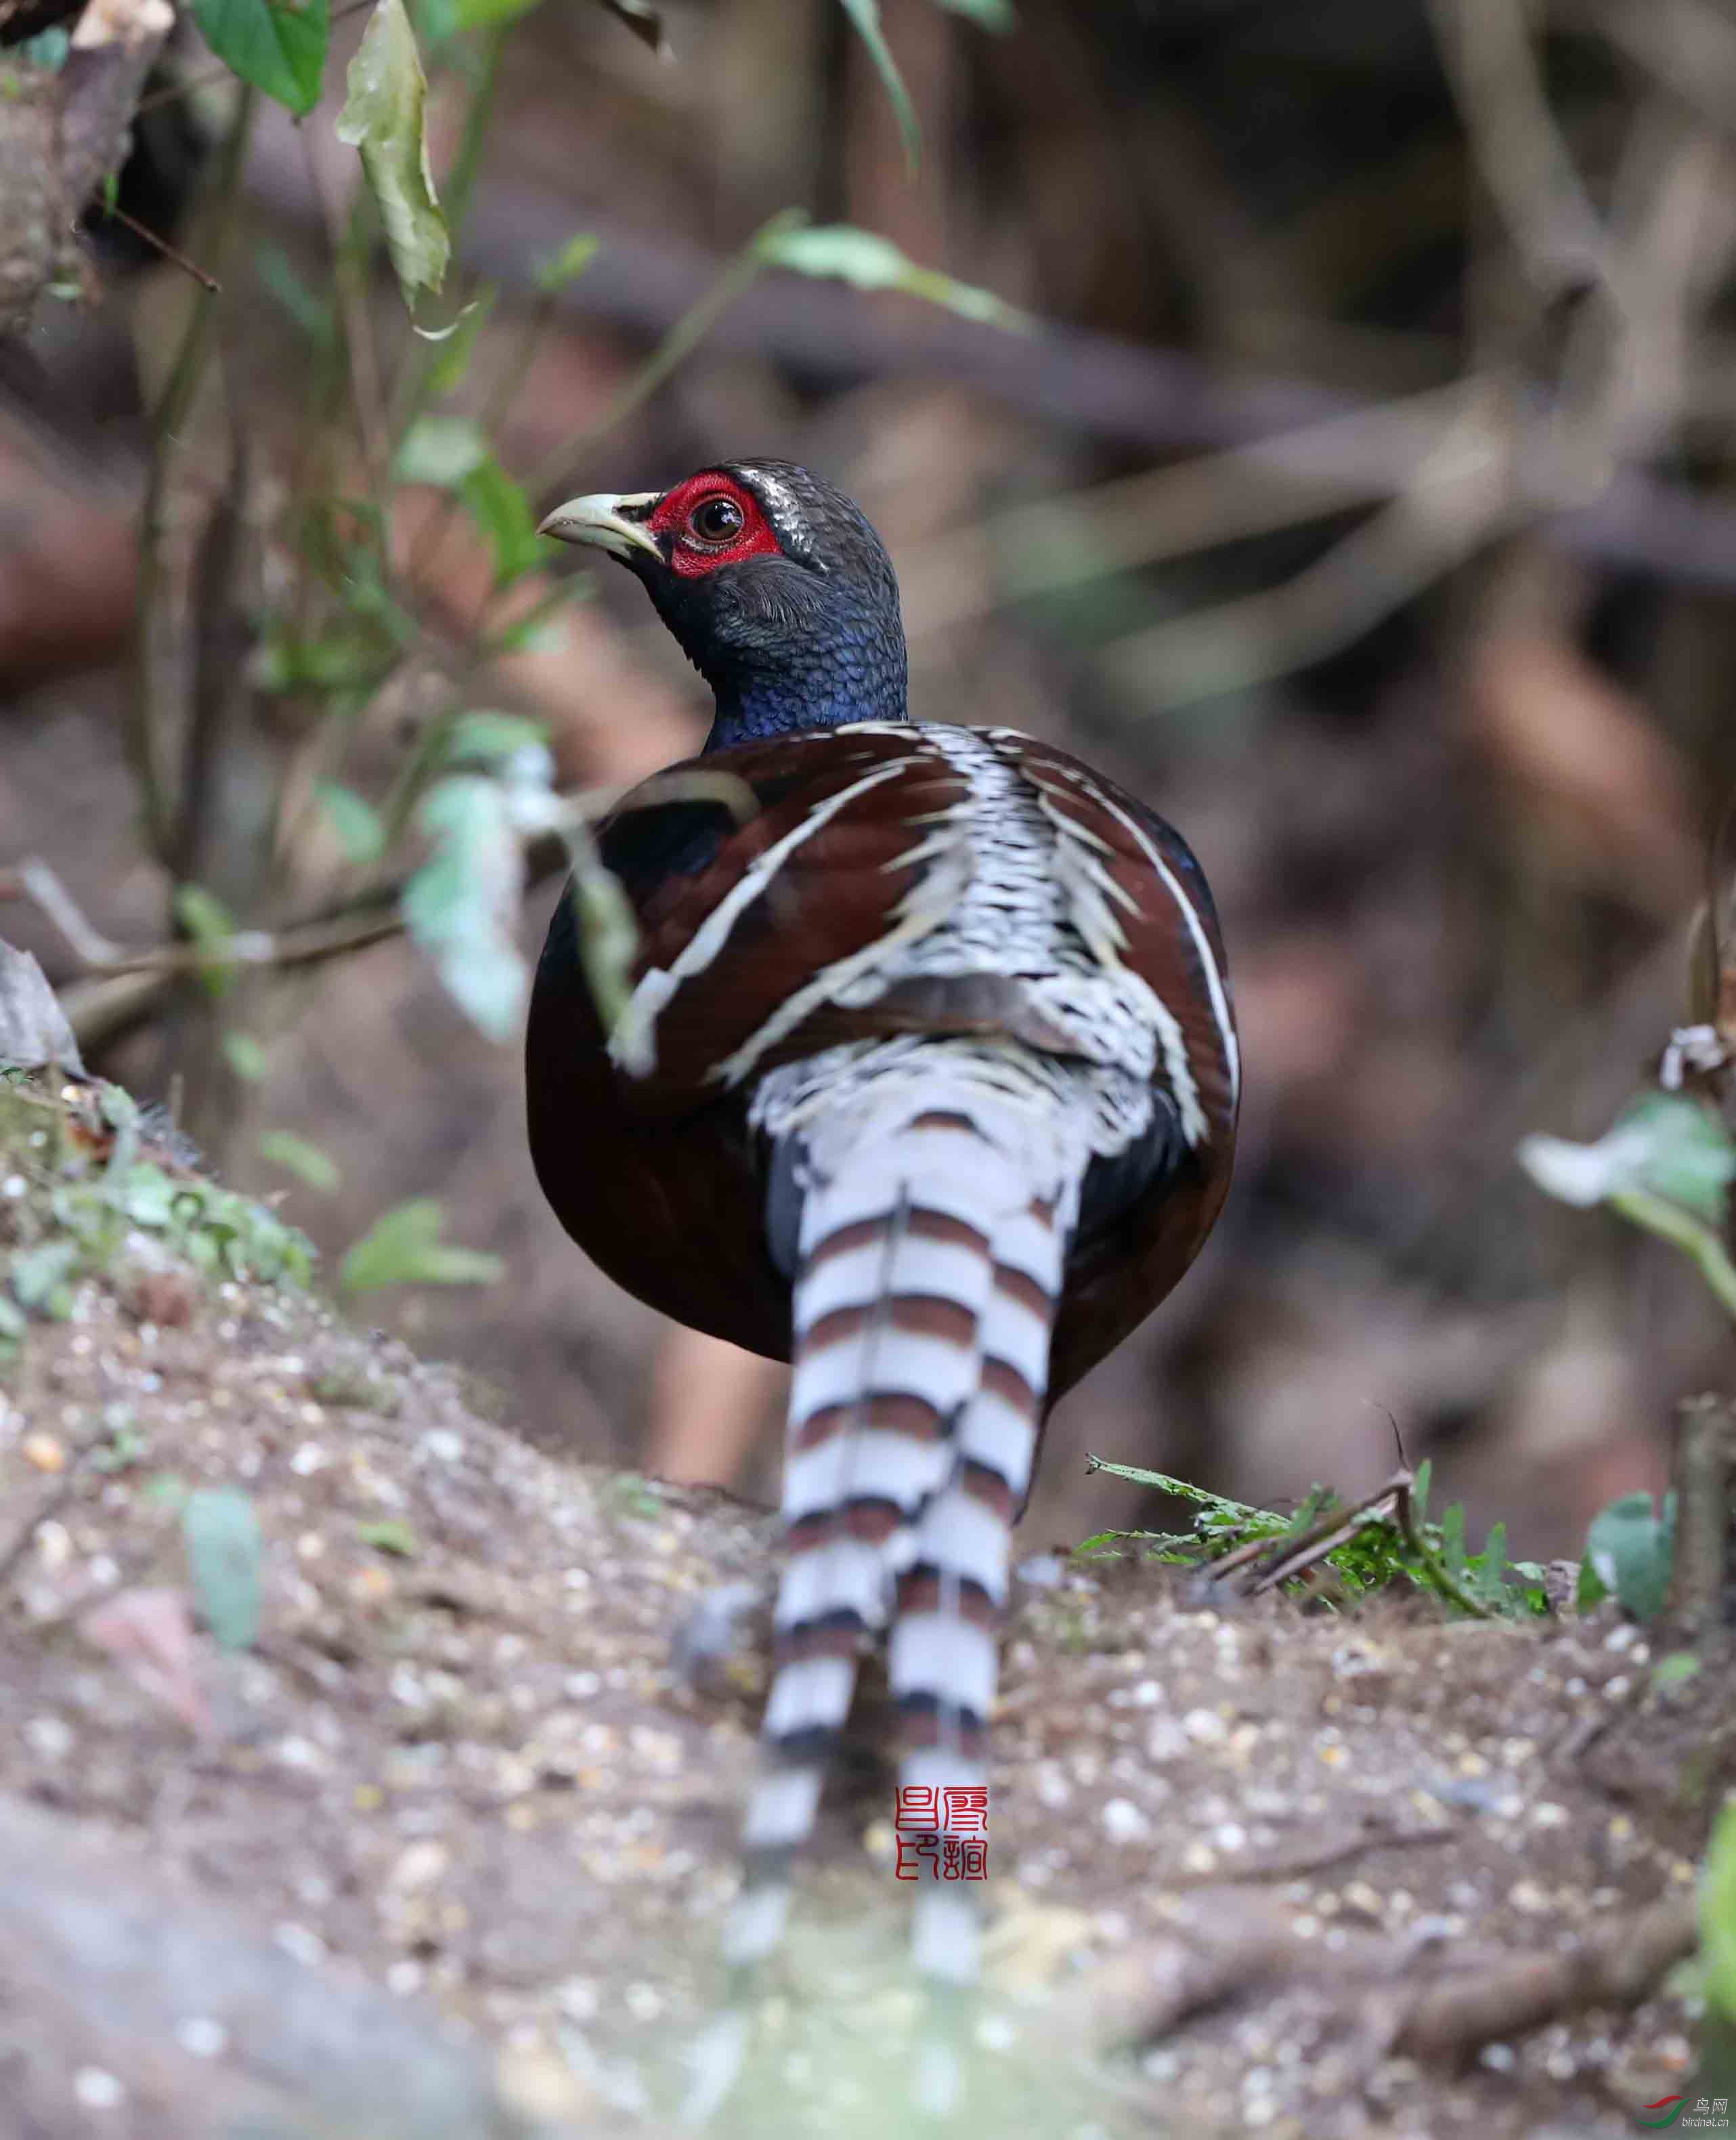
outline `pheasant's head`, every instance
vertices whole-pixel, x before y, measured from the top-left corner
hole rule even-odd
[[[542,533],[606,550],[643,581],[661,617],[715,694],[718,713],[707,749],[851,721],[906,719],[906,654],[895,577],[880,540],[851,499],[804,469],[782,460],[722,462],[660,493],[588,495],[560,506],[541,523]]]

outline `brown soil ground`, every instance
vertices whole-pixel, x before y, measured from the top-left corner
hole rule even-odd
[[[460,1382],[290,1288],[140,1279],[123,1264],[79,1282],[70,1320],[32,1322],[0,1398],[0,2131],[137,2140],[663,2131],[709,1999],[763,1668],[751,1614],[740,1656],[694,1682],[674,1667],[675,1638],[714,1586],[763,1583],[774,1562],[771,1519],[733,1500],[559,1462],[468,1409]],[[1681,1677],[1611,1610],[1523,1626],[1446,1621],[1422,1598],[1309,1615],[1286,1600],[1203,1611],[1178,1572],[1129,1561],[1075,1565],[1023,1595],[1010,1629],[990,1816],[990,1982],[973,2029],[967,2130],[1039,2140],[1159,2133],[1491,2140],[1629,2133],[1635,2107],[1692,2088],[1691,2023],[1679,1981],[1628,2012],[1589,2008],[1452,2064],[1408,2053],[1425,1994],[1506,1986],[1513,1962],[1637,1951],[1689,1892],[1728,1755],[1736,1672],[1716,1656]],[[905,2129],[915,2005],[900,1962],[907,1890],[891,1877],[890,1787],[866,1767],[830,1810],[731,2131],[846,2135]],[[200,1733],[81,1627],[91,1607],[142,1586],[189,1585],[171,1480],[245,1488],[267,1540],[264,1632],[243,1655],[194,1637]],[[62,1103],[8,1090],[0,1116],[0,1245],[31,1235],[57,1171],[79,1164]]]

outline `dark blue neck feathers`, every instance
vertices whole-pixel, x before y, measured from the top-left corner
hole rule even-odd
[[[804,730],[835,727],[858,721],[902,721],[908,719],[907,666],[904,638],[895,614],[890,621],[872,612],[829,616],[824,634],[799,634],[743,656],[738,649],[728,660],[705,665],[715,696],[715,717],[704,747],[708,752]]]

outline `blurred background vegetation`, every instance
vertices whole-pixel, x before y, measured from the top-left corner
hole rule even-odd
[[[1513,1160],[1524,1134],[1596,1135],[1684,1017],[1686,934],[1736,763],[1732,250],[1736,244],[1736,21],[1711,0],[1128,0],[672,2],[661,8],[416,0],[430,156],[454,258],[439,290],[408,199],[389,253],[376,199],[336,124],[366,10],[336,7],[323,71],[308,58],[315,7],[200,0],[199,21],[260,86],[244,93],[184,15],[155,56],[128,160],[22,338],[0,350],[0,929],[43,959],[95,1068],[164,1100],[230,1183],[282,1197],[362,1314],[472,1368],[499,1417],[542,1445],[764,1488],[775,1454],[778,1372],[669,1329],[588,1268],[541,1204],[524,1151],[515,1033],[522,979],[592,798],[688,753],[704,733],[701,692],[632,585],[537,553],[535,517],[573,490],[658,487],[718,456],[765,452],[812,463],[856,493],[890,543],[904,583],[918,716],[1014,724],[1103,763],[1187,832],[1220,900],[1248,1063],[1241,1156],[1226,1219],[1181,1293],[1063,1406],[1034,1524],[1066,1540],[1137,1514],[1086,1449],[1282,1506],[1322,1480],[1354,1497],[1409,1455],[1532,1557],[1572,1551],[1612,1495],[1661,1484],[1672,1402],[1728,1370],[1728,1321],[1660,1244],[1547,1204]]]

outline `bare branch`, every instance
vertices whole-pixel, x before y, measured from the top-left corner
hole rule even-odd
[[[1111,670],[1148,711],[1165,711],[1209,695],[1250,687],[1322,657],[1361,636],[1514,523],[1520,509],[1513,495],[1510,434],[1500,406],[1488,394],[1451,429],[1403,493],[1303,572],[1277,587],[1237,598],[1148,629],[1116,644],[1107,658]]]

